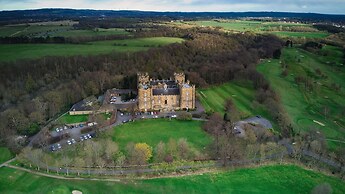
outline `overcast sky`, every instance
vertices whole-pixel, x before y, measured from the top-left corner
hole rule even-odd
[[[125,10],[135,10],[158,11],[185,11],[189,12],[200,11],[213,11],[217,12],[232,11],[236,12],[249,11],[276,11],[299,12],[329,13],[334,14],[345,14],[345,0],[269,0],[271,1],[263,0],[0,0],[0,10],[34,9],[41,8],[64,8],[87,9]]]

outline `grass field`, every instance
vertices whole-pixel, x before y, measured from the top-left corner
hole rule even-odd
[[[294,37],[317,38],[323,38],[329,35],[327,32],[315,31],[317,32],[302,32],[280,31],[272,31],[271,27],[272,28],[287,27],[299,27],[312,28],[312,26],[307,24],[294,23],[274,22],[248,21],[250,20],[225,20],[221,22],[216,21],[212,20],[207,20],[209,21],[198,21],[191,23],[200,26],[222,27],[226,30],[230,30],[242,32],[249,31],[260,33],[272,33],[282,37]]]
[[[49,25],[29,25],[31,26],[23,25],[17,25],[15,26],[6,26],[0,27],[0,37],[7,37],[5,36],[13,37],[22,36],[37,37],[51,35],[59,31],[69,30],[73,28],[70,26]]]
[[[71,30],[59,32],[52,34],[52,36],[61,36],[66,37],[85,36],[97,36],[114,35],[129,35],[130,33],[126,31],[125,30],[125,29],[118,28],[114,28],[106,29],[99,28],[95,30]]]
[[[9,151],[9,149],[4,147],[0,147],[0,164],[9,160],[12,158],[13,158],[13,154]]]
[[[67,112],[66,114],[59,118],[58,121],[59,123],[66,124],[78,123],[83,122],[87,122],[89,117],[89,115],[69,115]]]
[[[180,38],[164,37],[155,37],[153,38],[145,38],[133,39],[121,40],[101,41],[91,42],[83,44],[0,44],[0,61],[12,61],[22,59],[30,59],[39,58],[47,56],[62,56],[85,55],[91,55],[104,54],[114,52],[133,52],[146,50],[153,47],[163,46],[168,44],[175,43],[179,43],[184,40]]]
[[[254,107],[253,102],[255,98],[255,90],[250,82],[230,82],[225,84],[217,86],[213,86],[209,88],[205,89],[199,89],[197,92],[199,99],[206,111],[212,111],[221,113],[222,115],[225,113],[224,108],[226,99],[232,99],[238,110],[242,113],[241,116],[242,118],[246,118],[251,116],[260,115],[273,121],[270,115],[266,110],[264,106],[257,104]],[[277,125],[273,123],[273,125],[276,129]]]
[[[167,143],[170,138],[175,139],[176,141],[180,138],[186,138],[189,143],[196,149],[201,150],[211,142],[211,137],[205,132],[201,129],[202,121],[183,121],[163,119],[147,119],[149,120],[136,121],[132,123],[128,123],[114,128],[113,136],[113,140],[118,143],[121,149],[125,148],[128,142],[140,143],[141,142],[146,143],[153,147],[154,147],[161,141]]]
[[[96,193],[267,193],[265,194],[274,193],[288,194],[295,193],[309,193],[317,185],[324,183],[330,184],[334,194],[338,194],[345,193],[345,186],[344,182],[337,178],[328,176],[315,172],[303,169],[299,167],[291,165],[274,165],[261,167],[241,169],[215,173],[204,173],[204,174],[170,178],[162,178],[143,180],[124,180],[117,182],[86,181],[78,180],[63,180],[44,177],[4,167],[0,169],[0,193],[54,193],[69,194],[74,190],[78,190],[83,192],[83,194]]]
[[[329,34],[326,32],[292,32],[282,31],[280,32],[271,32],[274,34],[281,37],[297,37],[314,38],[324,38],[328,36]]]
[[[345,108],[345,92],[343,89],[345,86],[345,70],[341,63],[343,62],[341,49],[331,46],[327,46],[322,49],[320,54],[316,55],[300,49],[295,48],[283,49],[281,61],[288,65],[288,69],[289,75],[284,78],[281,75],[282,69],[279,60],[266,61],[258,66],[258,71],[264,74],[271,84],[274,89],[278,92],[281,97],[282,104],[291,118],[293,125],[296,130],[306,131],[312,128],[316,128],[320,130],[325,134],[327,138],[345,141],[345,130],[344,132],[345,121],[343,116]],[[314,91],[306,91],[304,85],[297,85],[294,80],[296,75],[307,77],[313,82]],[[340,146],[344,148],[345,144],[328,141],[330,149],[334,149]],[[339,91],[332,90],[331,83],[339,84],[343,88]],[[316,73],[316,69],[319,69],[325,76],[321,76]],[[314,122],[314,120],[326,125],[322,126]],[[326,106],[328,110],[328,114],[324,114]],[[327,53],[327,56],[322,56],[322,53]]]

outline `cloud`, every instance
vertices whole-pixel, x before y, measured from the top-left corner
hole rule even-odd
[[[299,12],[335,13],[340,14],[345,14],[345,0],[276,0],[272,1],[262,0],[0,0],[0,10],[30,9],[45,8],[65,8],[88,9],[126,10],[166,11],[276,11]]]

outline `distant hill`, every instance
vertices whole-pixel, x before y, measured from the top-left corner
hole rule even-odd
[[[160,17],[173,19],[204,18],[229,18],[252,17],[262,17],[285,18],[292,18],[313,21],[345,22],[345,15],[332,15],[328,14],[306,13],[277,12],[165,12],[143,11],[133,11],[123,10],[119,11],[109,10],[99,10],[77,9],[39,9],[35,10],[25,10],[3,11],[0,12],[0,22],[2,23],[21,20],[30,20],[34,21],[41,20],[52,20],[71,19],[75,19],[89,17],[128,17],[139,18],[137,17],[146,18],[153,18]]]

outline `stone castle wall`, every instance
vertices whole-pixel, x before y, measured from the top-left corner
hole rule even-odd
[[[195,109],[195,85],[189,85],[189,81],[185,82],[185,75],[182,73],[175,73],[174,76],[176,82],[179,88],[179,95],[153,95],[152,89],[158,86],[149,86],[150,81],[150,77],[146,74],[138,74],[138,109],[141,111],[167,111],[185,109]]]

